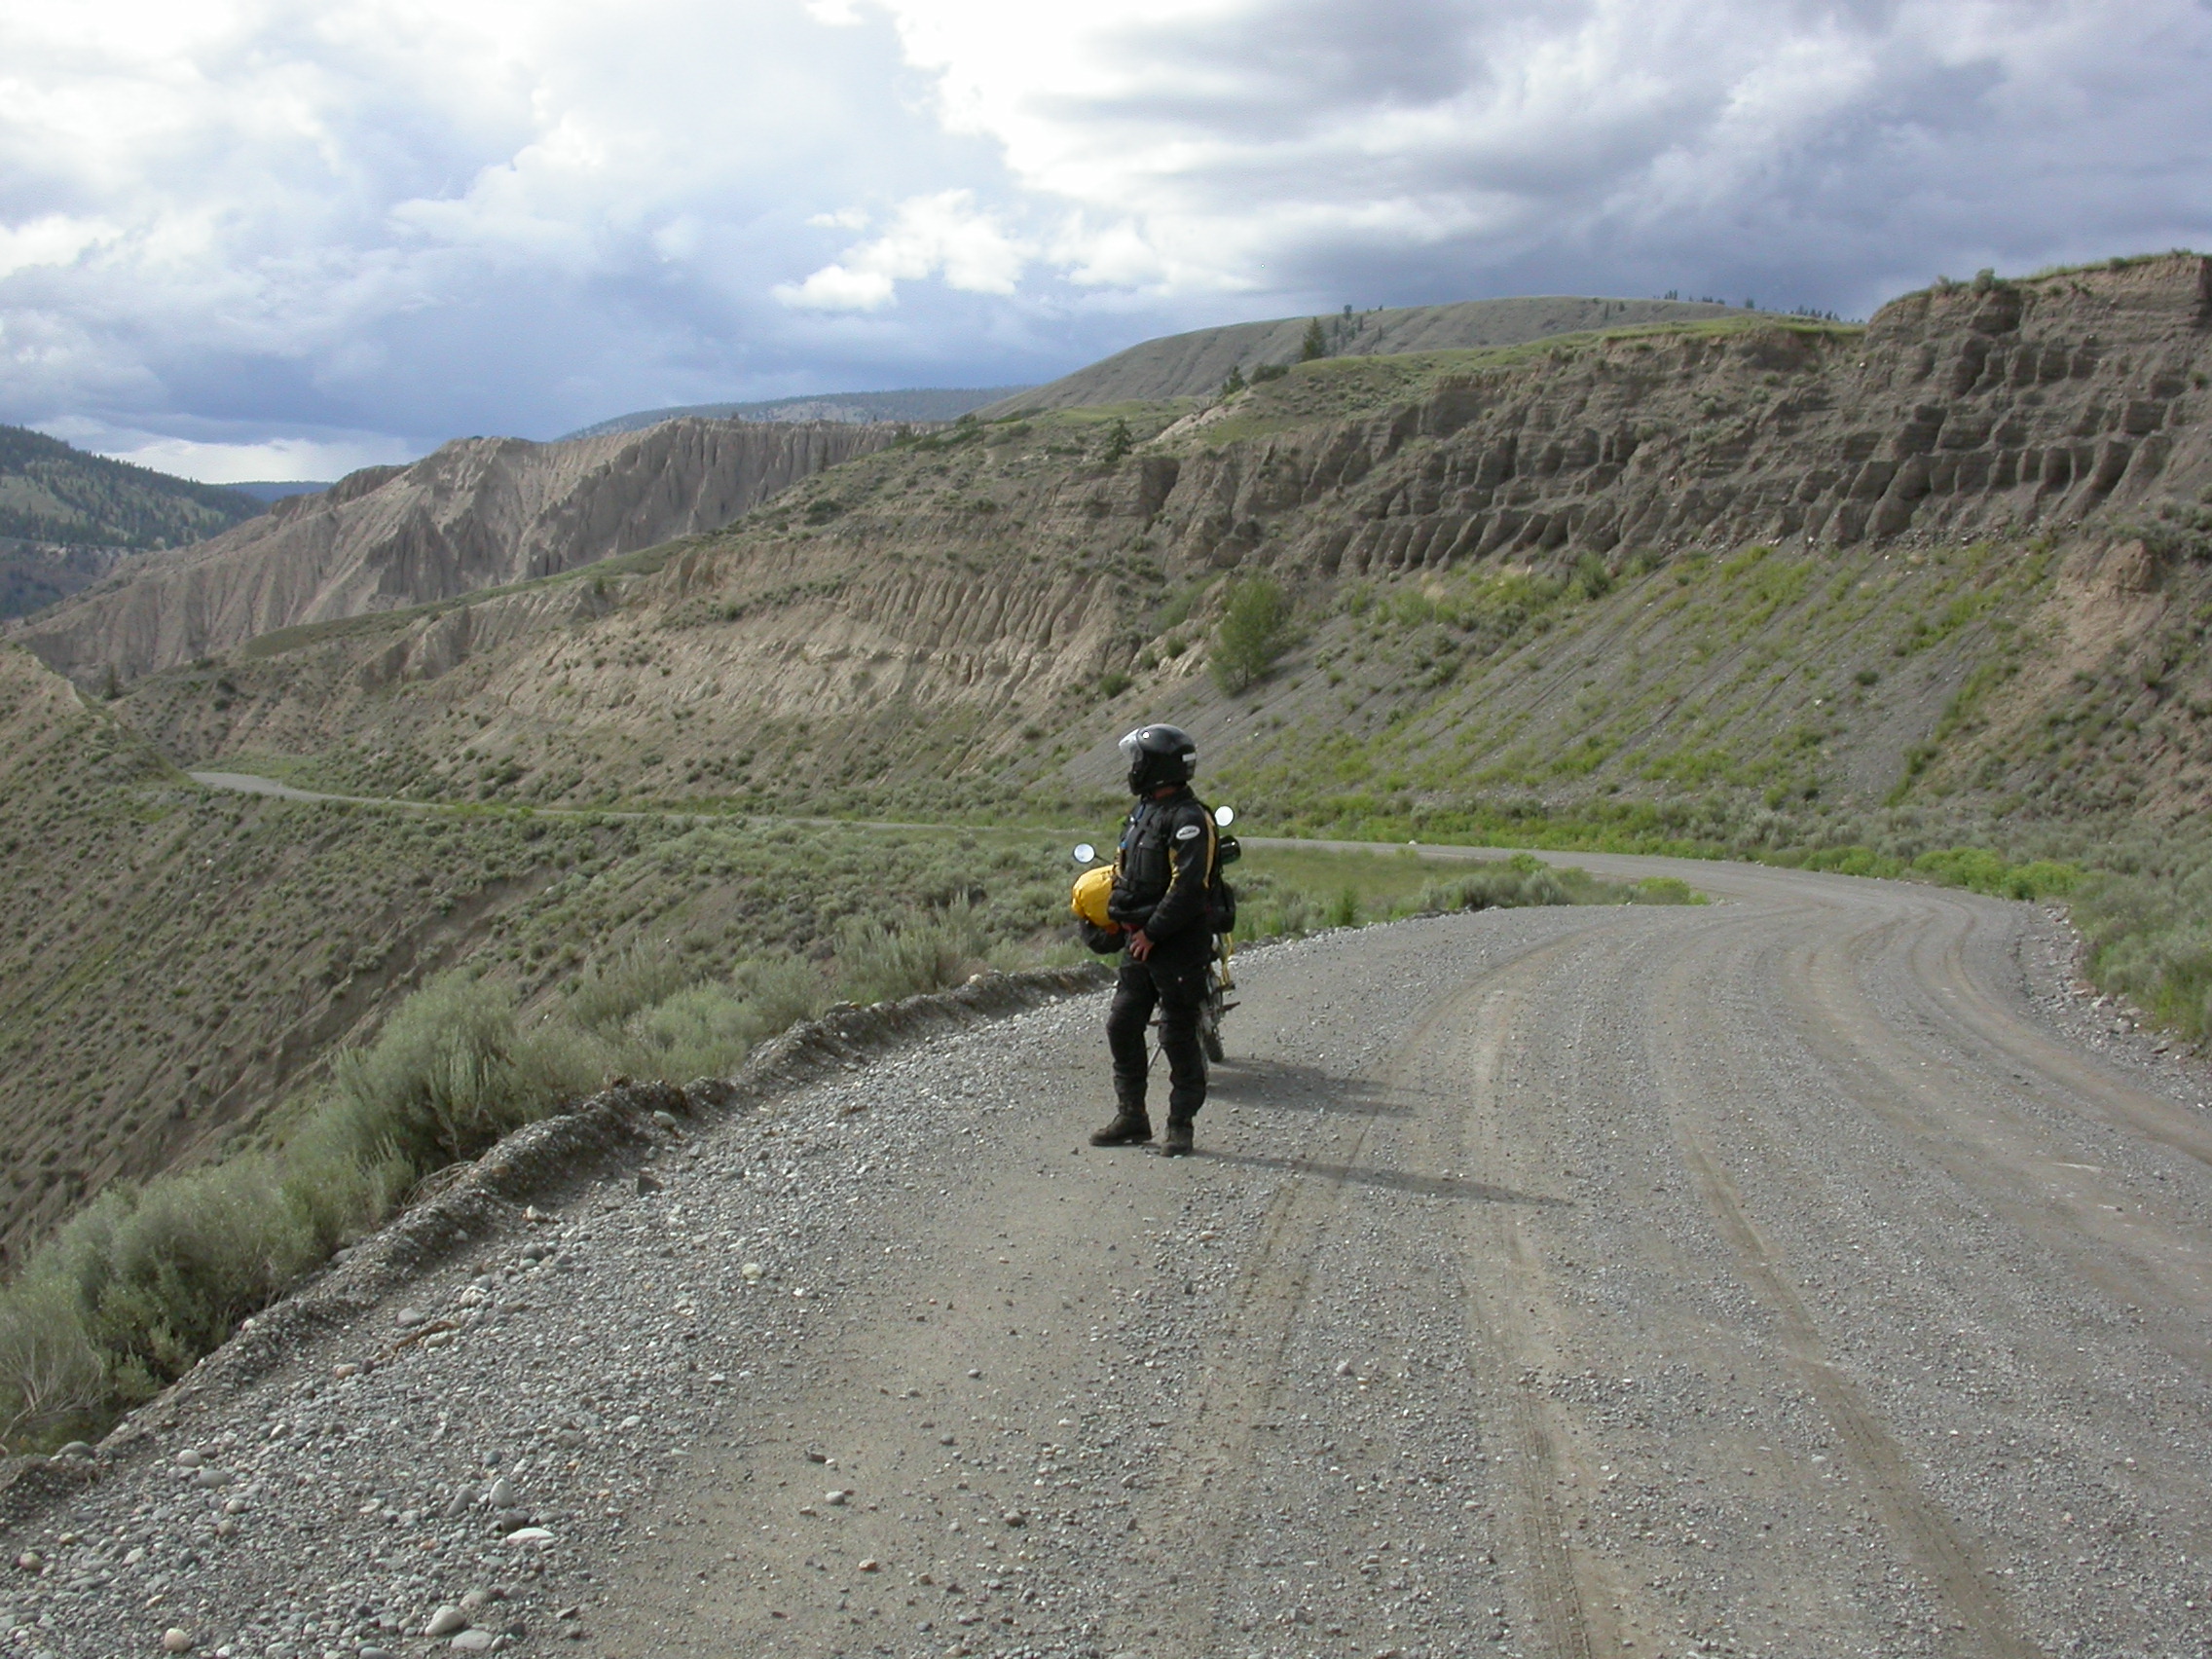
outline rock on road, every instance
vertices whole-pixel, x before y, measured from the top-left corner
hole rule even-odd
[[[2212,1646],[2212,1125],[2187,1070],[2101,1034],[2055,991],[2068,971],[2060,930],[2034,907],[1904,885],[1755,868],[1576,856],[1596,870],[1683,873],[1721,902],[1707,907],[1489,911],[1330,935],[1251,954],[1194,1160],[1088,1149],[1083,1136],[1111,1110],[1097,996],[903,1051],[664,1145],[646,1181],[608,1179],[525,1233],[480,1242],[359,1329],[340,1330],[166,1444],[201,1458],[128,1466],[44,1519],[8,1616],[28,1652],[158,1652],[166,1629],[240,1658],[497,1648],[610,1655],[2202,1655]]]

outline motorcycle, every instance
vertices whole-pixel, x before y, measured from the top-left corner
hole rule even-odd
[[[1199,1013],[1199,1034],[1201,1050],[1208,1062],[1225,1062],[1226,1051],[1221,1032],[1223,1017],[1238,1005],[1230,998],[1236,988],[1231,967],[1233,948],[1229,928],[1212,933],[1205,986]],[[1218,863],[1224,866],[1240,857],[1240,848],[1234,837],[1223,835],[1219,842]],[[1072,849],[1077,866],[1088,868],[1099,861],[1094,845],[1085,842]],[[1235,819],[1234,808],[1224,805],[1212,810],[1216,825],[1225,831]]]

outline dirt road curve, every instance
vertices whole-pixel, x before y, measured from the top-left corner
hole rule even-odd
[[[2042,924],[2033,909],[1924,889],[1733,866],[1696,866],[1712,908],[1490,913],[1335,936],[1254,959],[1195,1161],[1074,1150],[1109,1103],[1088,1004],[967,1051],[965,1099],[893,1069],[868,1086],[943,1124],[805,1271],[834,1291],[701,1467],[657,1496],[651,1541],[623,1550],[599,1631],[608,1652],[1261,1654],[2197,1654],[2212,1650],[2212,1120],[2059,1039],[2030,1003],[2021,946]]]
[[[1677,868],[1723,901],[1709,907],[1491,911],[1328,936],[1253,954],[1194,1160],[1085,1146],[1108,1109],[1099,996],[1078,997],[835,1073],[760,1112],[655,1131],[649,1169],[596,1176],[539,1217],[488,1213],[455,1257],[383,1305],[300,1334],[273,1374],[150,1408],[91,1482],[8,1537],[31,1564],[0,1585],[0,1644],[33,1659],[156,1654],[166,1632],[218,1659],[418,1659],[461,1649],[646,1659],[679,1654],[1141,1659],[1751,1654],[2164,1659],[2212,1649],[2212,1124],[2190,1073],[2049,994],[2065,970],[2057,929],[2035,908],[1906,886],[1704,864]]]

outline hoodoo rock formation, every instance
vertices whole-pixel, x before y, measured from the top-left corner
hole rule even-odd
[[[49,664],[84,683],[113,674],[126,681],[204,656],[285,627],[410,607],[552,574],[685,535],[716,531],[795,481],[890,444],[905,427],[836,423],[777,424],[679,420],[637,432],[550,444],[497,438],[458,439],[411,466],[370,468],[350,475],[323,494],[281,500],[268,513],[211,540],[135,563],[128,575],[34,621],[17,638]]]
[[[1304,514],[1286,562],[1331,574],[1442,566],[1460,560],[1802,539],[1838,546],[1910,532],[1967,538],[2038,527],[2055,529],[2159,497],[2167,474],[2200,485],[2212,472],[2202,410],[2212,301],[2212,260],[2179,256],[2079,276],[1922,292],[1887,305],[1864,333],[1786,327],[1607,337],[1542,353],[1522,365],[1435,376],[1417,397],[1373,418],[1207,448],[1184,461],[1161,516],[1185,561],[1237,563],[1284,514],[1341,501],[1340,511]]]

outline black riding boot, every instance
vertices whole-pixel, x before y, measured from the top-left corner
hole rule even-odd
[[[1118,1107],[1116,1116],[1107,1124],[1090,1135],[1090,1145],[1104,1147],[1150,1143],[1153,1138],[1153,1130],[1146,1109],[1141,1102],[1132,1104],[1124,1101]]]

